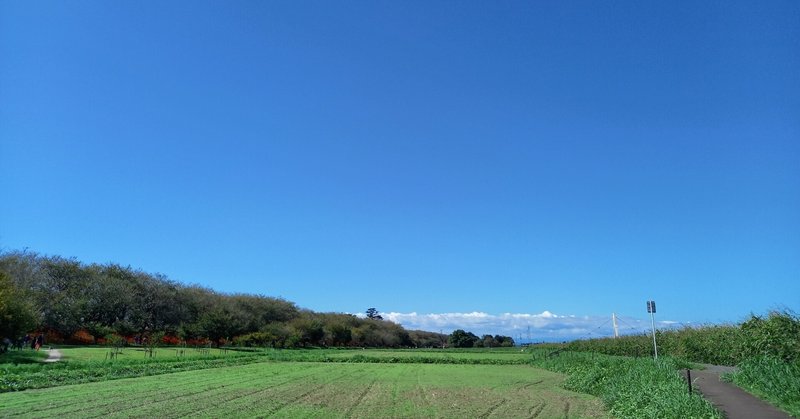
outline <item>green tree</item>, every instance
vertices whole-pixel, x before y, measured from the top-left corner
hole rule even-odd
[[[275,322],[267,325],[262,328],[261,332],[268,335],[267,345],[277,348],[290,347],[286,344],[292,335],[292,332],[288,326],[284,323]]]
[[[89,317],[86,310],[89,297],[86,291],[91,280],[89,275],[77,260],[52,257],[44,260],[41,267],[44,272],[44,282],[38,285],[36,304],[41,308],[43,317],[43,326],[59,333],[67,338],[80,329],[84,318]]]
[[[150,357],[154,357],[154,351],[160,346],[165,335],[164,332],[156,331],[146,336],[143,344],[146,352]]]
[[[89,322],[84,325],[84,329],[93,337],[95,343],[97,343],[97,340],[111,334],[114,330],[110,327],[100,322]]]
[[[307,315],[290,322],[294,329],[297,340],[296,344],[302,346],[313,346],[321,344],[325,335],[323,323],[320,320]]]
[[[36,327],[37,320],[36,315],[29,300],[26,295],[13,284],[11,280],[4,272],[0,272],[0,338],[6,337],[12,340],[15,340],[25,333]]]
[[[347,324],[336,322],[326,325],[326,339],[330,344],[332,346],[346,346],[352,341],[352,330]]]
[[[451,347],[466,348],[473,347],[479,338],[471,332],[467,332],[461,329],[457,329],[452,332],[448,339],[448,342]]]
[[[383,318],[379,313],[377,309],[373,307],[366,309],[366,317],[372,320],[383,320]]]
[[[416,330],[413,330],[408,332],[411,342],[410,346],[422,348],[442,347],[447,341],[447,335],[433,332]]]
[[[496,341],[492,335],[482,335],[481,339],[476,342],[476,346],[489,348],[499,346],[499,345]]]
[[[499,335],[495,335],[493,339],[496,342],[497,346],[506,347],[511,347],[515,346],[515,342],[512,337],[508,336]]]
[[[160,332],[186,339],[207,337],[218,343],[223,339],[230,340],[238,336],[254,335],[240,341],[282,347],[321,345],[389,347],[442,346],[448,336],[423,332],[410,333],[395,323],[385,320],[374,306],[367,310],[367,318],[338,313],[316,313],[298,308],[294,303],[278,298],[245,294],[222,294],[198,285],[183,285],[158,274],[152,274],[117,264],[84,264],[76,260],[24,252],[0,252],[0,268],[17,292],[23,293],[24,297],[11,297],[7,280],[0,295],[4,317],[0,321],[3,328],[16,327],[9,334],[23,333],[38,328],[56,332],[66,339],[79,329],[84,328],[97,339],[112,332],[127,338],[137,335],[145,337]],[[10,320],[8,312],[33,314],[33,321]]]
[[[200,328],[209,339],[219,346],[223,338],[224,339],[228,339],[232,336],[231,331],[233,327],[234,319],[230,312],[221,308],[216,308],[214,310],[204,314],[199,321]]]

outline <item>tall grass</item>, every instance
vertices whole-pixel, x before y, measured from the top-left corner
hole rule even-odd
[[[712,326],[663,331],[658,331],[656,335],[660,355],[667,355],[697,362],[724,365],[738,365],[739,371],[730,377],[734,383],[758,396],[795,415],[800,416],[800,336],[800,317],[789,311],[774,311],[765,316],[752,315],[745,321],[737,325]],[[612,339],[597,339],[573,342],[567,345],[567,349],[575,351],[590,351],[607,354],[639,357],[652,354],[652,337],[648,335],[638,335]]]
[[[722,414],[697,394],[689,394],[685,380],[677,373],[679,365],[673,358],[661,357],[657,363],[651,359],[609,356],[581,353],[577,354],[568,352],[557,357],[539,358],[533,364],[553,371],[562,372],[568,375],[565,385],[568,389],[593,395],[600,397],[615,417],[624,418],[722,418]]]
[[[738,365],[737,371],[725,377],[741,387],[783,409],[796,417],[800,417],[800,360],[790,363],[785,362],[781,359],[773,356],[751,357]]]
[[[723,365],[736,365],[751,357],[760,356],[772,356],[790,362],[800,359],[800,317],[789,311],[774,311],[765,316],[751,315],[749,319],[737,325],[716,325],[694,328],[688,327],[676,330],[658,330],[656,336],[660,355],[667,355],[696,362]],[[575,341],[568,344],[567,349],[574,351],[595,352],[614,355],[638,357],[651,356],[653,352],[651,335],[641,334],[621,337],[617,339],[610,338]]]

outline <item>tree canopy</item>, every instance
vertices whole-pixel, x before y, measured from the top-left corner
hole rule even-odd
[[[383,320],[383,318],[379,313],[377,309],[373,307],[366,309],[366,317],[372,320]]]
[[[366,318],[340,313],[318,313],[300,308],[294,303],[281,298],[248,294],[225,294],[197,285],[182,284],[158,274],[152,274],[118,264],[84,264],[76,260],[27,252],[7,252],[0,255],[0,338],[18,339],[22,335],[36,331],[48,332],[50,341],[72,341],[88,335],[88,343],[121,337],[130,340],[163,333],[165,339],[190,343],[227,343],[279,347],[339,346],[396,347],[438,347],[445,337],[437,333],[405,330],[402,326],[382,319],[375,308],[368,309]]]
[[[4,272],[0,271],[0,338],[4,337],[15,336],[22,334],[34,327],[37,323],[35,311],[29,301],[24,294],[11,280]]]

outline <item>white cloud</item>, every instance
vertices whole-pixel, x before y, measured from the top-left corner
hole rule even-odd
[[[513,337],[518,340],[528,341],[528,335],[532,341],[554,341],[613,336],[613,329],[611,317],[559,315],[546,310],[539,314],[521,313],[513,313],[491,314],[483,312],[449,313],[434,313],[420,314],[416,312],[404,313],[395,312],[381,313],[384,319],[392,321],[412,330],[422,330],[449,333],[456,329],[462,329],[479,335],[488,334],[499,334]],[[617,316],[620,334],[644,333],[650,326],[648,320]],[[680,325],[680,323],[668,321],[659,321],[657,327],[665,328]]]

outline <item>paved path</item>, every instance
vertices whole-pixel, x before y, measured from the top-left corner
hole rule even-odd
[[[49,349],[48,352],[48,358],[43,362],[49,362],[47,363],[55,362],[59,361],[61,359],[62,355],[60,351],[56,349]]]
[[[715,407],[725,413],[727,419],[792,419],[789,415],[772,406],[734,385],[720,379],[720,373],[732,371],[732,367],[707,366],[706,370],[691,370],[693,384]]]

